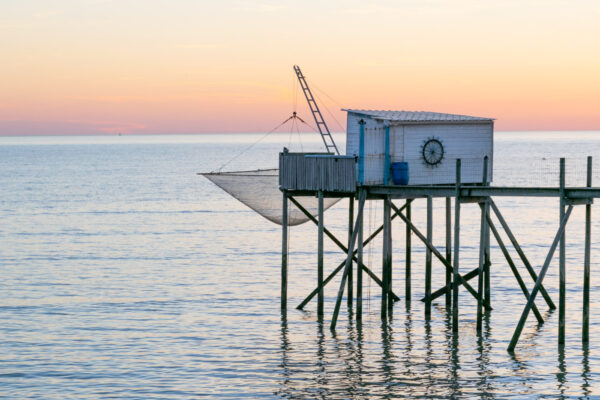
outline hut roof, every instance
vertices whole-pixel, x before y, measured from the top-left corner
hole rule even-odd
[[[491,122],[495,119],[480,117],[442,113],[423,111],[402,111],[380,110],[342,109],[345,111],[370,117],[374,119],[399,123],[447,123]]]

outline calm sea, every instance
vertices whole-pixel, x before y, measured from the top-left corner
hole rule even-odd
[[[295,150],[317,150],[320,139],[314,135],[273,135],[254,145],[261,134],[227,135],[0,138],[0,398],[150,398],[173,399],[199,397],[240,398],[438,398],[450,396],[472,398],[600,397],[600,220],[594,210],[590,343],[586,348],[581,342],[584,208],[577,207],[567,229],[567,342],[563,349],[557,346],[557,312],[550,312],[540,297],[537,303],[547,322],[539,327],[531,314],[514,355],[505,351],[526,300],[492,238],[492,306],[481,339],[476,333],[474,299],[462,291],[459,342],[453,343],[443,299],[435,303],[430,322],[426,322],[421,301],[425,251],[413,236],[413,298],[409,308],[404,298],[404,225],[394,222],[394,289],[400,296],[390,322],[383,326],[379,316],[380,290],[372,281],[365,281],[365,317],[359,328],[343,306],[335,335],[328,328],[338,281],[326,286],[325,322],[318,323],[315,303],[310,303],[303,312],[294,308],[316,285],[316,228],[308,223],[291,229],[288,314],[282,319],[279,308],[281,229],[243,206],[197,173],[215,170],[234,157],[224,170],[276,167],[277,154],[285,144]],[[585,181],[585,156],[592,155],[600,168],[600,132],[533,133],[496,133],[495,150],[495,183],[529,185],[556,184],[559,156],[567,157],[568,184],[582,186]],[[500,198],[496,201],[536,269],[542,264],[558,224],[558,200]],[[477,266],[479,213],[476,205],[465,205],[462,212],[461,269],[465,271]],[[326,212],[326,225],[342,239],[347,229],[346,200]],[[435,200],[434,242],[444,248],[444,202]],[[381,224],[382,205],[372,201],[366,208],[366,224],[371,231]],[[381,268],[381,241],[366,249],[365,260],[379,275]],[[344,258],[331,242],[326,242],[326,273]],[[557,261],[552,263],[544,284],[557,303]],[[418,227],[425,227],[424,201],[416,201],[412,213]],[[434,260],[434,289],[443,284],[444,268]],[[533,285],[519,260],[518,265],[530,289]],[[600,185],[599,167],[593,176]]]

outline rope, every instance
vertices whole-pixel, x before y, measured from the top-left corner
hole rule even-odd
[[[251,144],[235,155],[218,168],[216,171],[213,170],[212,172],[221,172],[223,168],[229,164],[243,154],[249,150],[269,135],[279,128],[285,124],[290,120],[295,118],[295,115],[292,115],[292,116],[288,118],[280,124],[266,133],[265,135],[261,136],[258,140]]]

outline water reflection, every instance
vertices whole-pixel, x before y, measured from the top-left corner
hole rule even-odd
[[[357,321],[351,310],[335,332],[329,330],[329,321],[312,314],[300,324],[291,323],[299,332],[291,332],[285,314],[281,318],[280,333],[280,390],[274,393],[281,397],[298,398],[359,398],[372,397],[395,398],[416,398],[465,397],[492,398],[524,397],[541,395],[561,398],[572,397],[574,386],[583,397],[593,394],[593,384],[588,345],[583,345],[581,373],[575,386],[573,375],[567,373],[567,354],[564,346],[558,348],[558,352],[541,352],[538,343],[542,333],[547,333],[543,326],[533,325],[526,331],[519,351],[512,354],[506,353],[505,343],[496,341],[490,313],[484,313],[482,333],[476,333],[474,313],[465,312],[459,336],[452,333],[452,314],[443,306],[435,306],[431,319],[422,318],[421,308],[397,310],[395,323],[379,320],[379,310],[366,314],[364,321]],[[498,363],[498,345],[502,348],[505,362],[501,368]],[[546,368],[541,368],[538,358],[549,357]],[[554,384],[548,385],[549,376]]]

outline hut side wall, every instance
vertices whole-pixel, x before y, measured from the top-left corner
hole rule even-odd
[[[457,157],[462,159],[462,183],[480,183],[482,178],[483,158],[487,155],[489,159],[489,180],[492,181],[493,161],[493,123],[480,123],[446,124],[421,124],[391,125],[390,130],[390,158],[391,162],[405,161],[409,163],[410,185],[435,184],[450,184],[455,183],[455,167]],[[365,185],[378,185],[383,184],[385,149],[385,127],[383,123],[366,116],[349,112],[347,116],[347,132],[346,155],[359,155],[359,122],[361,118],[366,121],[365,130]],[[422,146],[430,138],[438,138],[443,144],[445,153],[442,162],[435,167],[427,166],[422,157]]]
[[[409,163],[410,177],[410,184],[416,185],[423,184],[448,184],[455,183],[456,159],[461,158],[462,169],[461,174],[461,181],[465,183],[478,183],[482,181],[483,165],[483,158],[487,155],[489,159],[489,178],[491,182],[493,167],[493,126],[490,122],[482,124],[443,124],[421,125],[403,125],[405,145],[404,160]],[[434,167],[427,166],[422,157],[422,147],[429,138],[436,138],[442,142],[444,149],[444,157],[441,163]]]

